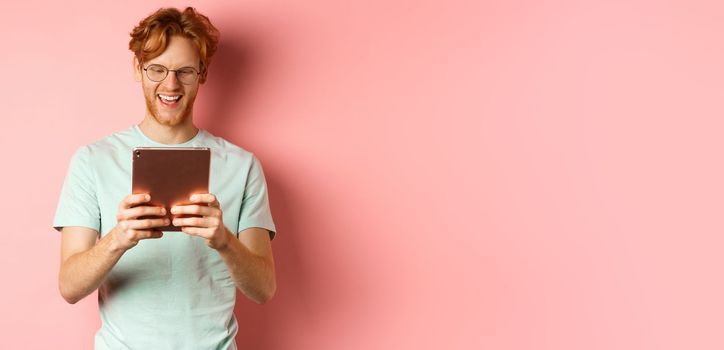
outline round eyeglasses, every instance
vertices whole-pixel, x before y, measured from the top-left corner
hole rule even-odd
[[[179,69],[173,70],[168,69],[164,66],[157,64],[152,64],[142,69],[146,72],[147,77],[152,81],[156,82],[160,82],[164,80],[168,75],[169,71],[174,72],[178,81],[182,83],[187,85],[194,84],[197,80],[200,74],[195,68],[191,67],[184,67]]]

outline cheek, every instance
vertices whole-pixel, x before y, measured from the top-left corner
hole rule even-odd
[[[144,84],[143,89],[145,95],[150,96],[155,95],[155,90],[153,86],[151,86]]]
[[[189,100],[195,98],[198,92],[198,89],[190,89],[185,92],[185,93],[188,98],[189,96]]]

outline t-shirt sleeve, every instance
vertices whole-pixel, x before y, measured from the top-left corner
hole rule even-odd
[[[95,188],[95,178],[90,165],[90,153],[88,147],[85,146],[76,151],[71,160],[68,171],[63,184],[60,197],[53,222],[53,227],[60,232],[63,227],[72,226],[78,226],[87,227],[99,231],[100,229],[100,209],[97,198]]]
[[[273,239],[276,233],[276,229],[272,217],[270,209],[266,183],[262,167],[258,159],[253,155],[250,168],[248,174],[242,201],[238,228],[239,232],[252,227],[257,227],[266,229],[270,231],[270,238]]]

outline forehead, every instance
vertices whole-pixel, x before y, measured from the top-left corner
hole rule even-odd
[[[200,60],[198,49],[192,40],[182,36],[175,35],[170,38],[167,48],[158,56],[148,61],[149,64],[160,64],[172,69],[174,68],[190,66],[193,67],[198,67]]]

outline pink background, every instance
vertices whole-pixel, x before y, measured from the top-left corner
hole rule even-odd
[[[465,1],[255,1],[193,2],[222,31],[222,44],[196,108],[197,124],[258,154],[265,167],[278,234],[274,244],[279,286],[275,299],[261,307],[240,299],[236,310],[242,326],[237,341],[245,349],[722,349],[724,316],[722,264],[724,189],[722,99],[724,75],[724,6],[718,1]],[[80,146],[141,121],[144,110],[141,89],[132,78],[128,31],[143,17],[162,5],[185,6],[186,2],[17,1],[0,12],[2,99],[3,224],[0,242],[0,348],[89,349],[99,323],[95,293],[74,306],[64,303],[57,290],[60,236],[51,229],[51,221],[71,154]]]

